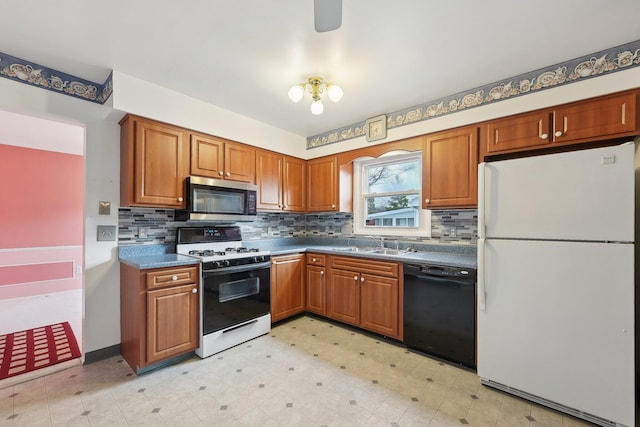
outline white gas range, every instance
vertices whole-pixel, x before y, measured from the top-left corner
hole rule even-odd
[[[201,259],[201,323],[200,346],[195,353],[204,358],[269,332],[271,327],[270,304],[270,251],[244,247],[239,226],[210,226],[208,227],[186,227],[178,229],[177,253]]]

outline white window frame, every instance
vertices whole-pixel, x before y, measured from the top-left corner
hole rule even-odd
[[[365,175],[365,168],[372,165],[380,164],[401,162],[407,160],[417,160],[421,168],[420,175],[422,175],[422,152],[393,151],[384,154],[377,158],[366,157],[354,160],[353,179],[353,234],[360,235],[397,236],[412,236],[431,237],[431,211],[419,208],[419,227],[368,227],[364,225],[365,205],[365,195],[364,191],[365,183],[363,179]],[[418,188],[418,195],[420,202],[422,199],[422,187]]]

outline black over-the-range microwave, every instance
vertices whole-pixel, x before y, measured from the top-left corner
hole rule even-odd
[[[255,221],[257,213],[257,186],[247,183],[194,176],[189,176],[185,180],[186,210],[175,210],[175,221],[205,221],[228,222]]]

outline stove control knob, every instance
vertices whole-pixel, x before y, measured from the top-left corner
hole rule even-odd
[[[230,264],[228,260],[217,260],[219,261],[214,261],[214,263],[215,267],[220,268],[224,267],[228,267]]]
[[[255,256],[257,257],[253,257],[254,264],[255,263],[265,262],[265,257],[263,256]]]

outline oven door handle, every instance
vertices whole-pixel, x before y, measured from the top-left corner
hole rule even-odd
[[[219,276],[228,274],[232,273],[236,273],[252,271],[270,268],[271,262],[267,260],[267,262],[252,264],[220,268],[215,270],[209,270],[203,271],[203,278]]]

